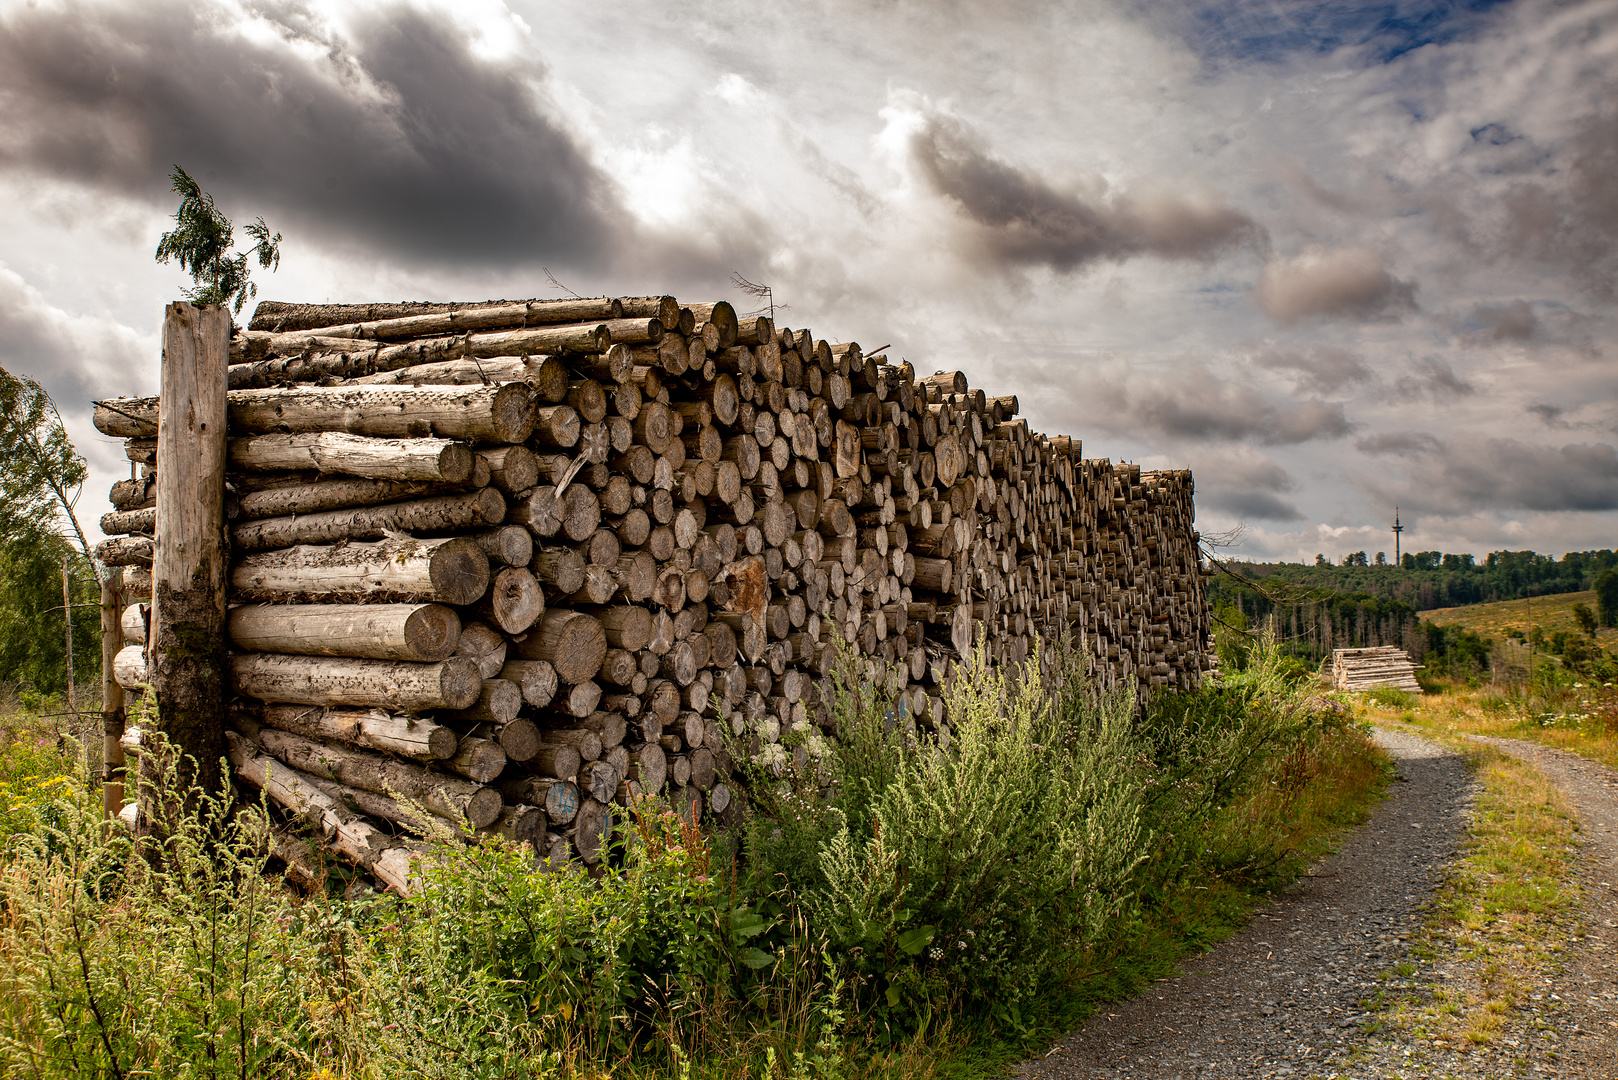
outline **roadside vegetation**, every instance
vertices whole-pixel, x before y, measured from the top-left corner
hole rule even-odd
[[[706,1076],[827,1077],[973,1075],[1003,1067],[1110,1001],[1170,973],[1177,958],[1229,934],[1255,900],[1289,881],[1375,800],[1386,766],[1341,705],[1292,675],[1271,646],[1216,688],[1159,698],[1146,707],[1090,687],[1071,653],[1047,658],[1047,670],[961,677],[951,694],[955,736],[947,746],[899,723],[867,682],[843,682],[834,706],[841,737],[820,771],[754,774],[755,812],[737,832],[714,831],[649,801],[635,807],[609,873],[541,872],[524,849],[431,838],[426,887],[409,899],[332,889],[305,896],[278,877],[266,811],[196,794],[161,803],[201,807],[138,843],[102,824],[96,787],[72,741],[31,732],[0,755],[0,1070],[8,1075],[369,1077]]]

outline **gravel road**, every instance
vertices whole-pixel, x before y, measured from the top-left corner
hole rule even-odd
[[[1181,976],[1155,984],[1139,997],[1101,1012],[1046,1056],[1019,1066],[1016,1074],[1035,1080],[1106,1077],[1176,1080],[1273,1077],[1372,1078],[1551,1076],[1618,1078],[1618,983],[1618,776],[1598,765],[1529,744],[1492,739],[1503,751],[1532,760],[1563,790],[1586,828],[1581,876],[1587,897],[1586,937],[1574,930],[1566,964],[1492,1045],[1482,1048],[1438,1046],[1402,1033],[1367,1037],[1364,1002],[1407,954],[1431,896],[1463,844],[1474,781],[1461,756],[1412,735],[1382,730],[1376,740],[1398,760],[1398,778],[1370,820],[1295,886],[1258,912],[1250,926],[1208,953],[1184,962]],[[1450,958],[1422,965],[1406,985],[1466,978],[1465,964]]]

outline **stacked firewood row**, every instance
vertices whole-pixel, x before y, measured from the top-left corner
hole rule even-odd
[[[228,413],[232,761],[239,778],[324,823],[333,846],[386,879],[399,878],[396,827],[421,831],[424,816],[530,841],[545,858],[599,861],[616,809],[638,792],[664,792],[684,812],[734,813],[739,756],[776,771],[823,754],[831,726],[826,680],[841,649],[893,692],[902,718],[949,738],[942,687],[978,644],[992,663],[1020,663],[1042,638],[1071,634],[1101,681],[1138,688],[1194,685],[1207,667],[1207,622],[1189,475],[1082,459],[1078,440],[1031,432],[1012,397],[987,397],[956,371],[929,375],[717,303],[684,305],[667,296],[461,305],[263,305],[231,342]],[[125,571],[131,597],[117,674],[131,688],[143,681],[155,509],[156,399],[98,402],[97,428],[125,440],[134,478],[114,485],[99,558]]]

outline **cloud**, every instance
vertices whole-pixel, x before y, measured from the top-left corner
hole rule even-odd
[[[1175,440],[1237,442],[1249,441],[1269,445],[1290,445],[1345,436],[1354,429],[1341,404],[1313,398],[1299,402],[1274,403],[1250,385],[1223,380],[1202,365],[1185,365],[1170,378],[1100,379],[1083,386],[1084,399],[1093,407],[1088,421],[1109,431],[1137,436],[1152,433]]]
[[[1474,395],[1477,389],[1470,383],[1456,374],[1449,362],[1432,357],[1420,357],[1410,362],[1411,373],[1402,376],[1395,382],[1392,393],[1398,397],[1409,398],[1423,397],[1436,402],[1453,400]]]
[[[1262,231],[1250,217],[1199,185],[1151,181],[1128,191],[1112,189],[1102,177],[1092,175],[1064,186],[994,154],[979,134],[957,118],[938,111],[914,95],[900,95],[901,104],[885,109],[890,125],[902,128],[907,163],[932,191],[955,205],[968,228],[971,243],[1003,268],[1045,267],[1067,273],[1101,261],[1120,261],[1142,254],[1172,259],[1206,259],[1238,244],[1262,242]]]
[[[1610,511],[1618,509],[1618,449],[1608,443],[1572,443],[1559,446],[1534,445],[1514,439],[1465,437],[1452,439],[1442,452],[1433,454],[1419,462],[1405,484],[1385,485],[1401,504],[1443,514],[1524,509],[1534,511]]]
[[[1284,468],[1266,456],[1244,449],[1232,451],[1200,454],[1195,461],[1199,505],[1245,520],[1291,521],[1300,519],[1302,515],[1296,506],[1281,495],[1296,489],[1296,481]]]
[[[368,250],[471,264],[517,264],[545,258],[581,266],[600,265],[627,243],[613,185],[553,115],[544,98],[546,71],[530,47],[492,56],[448,15],[398,4],[363,13],[342,34],[295,5],[240,9],[222,4],[153,3],[13,8],[0,23],[0,167],[166,202],[169,165],[181,163],[239,217],[261,212],[275,228],[292,222],[317,235],[350,239]]]
[[[1499,306],[1480,306],[1473,312],[1470,321],[1480,327],[1484,335],[1496,341],[1526,341],[1532,338],[1538,326],[1538,320],[1531,306],[1525,300],[1517,299]]]
[[[1273,257],[1263,271],[1255,294],[1260,307],[1277,323],[1293,323],[1312,317],[1365,319],[1390,315],[1413,309],[1415,285],[1392,277],[1377,254],[1364,247],[1329,249],[1314,244],[1292,259]]]
[[[1292,373],[1299,389],[1322,394],[1331,394],[1347,388],[1367,383],[1374,379],[1374,373],[1362,358],[1346,349],[1332,346],[1317,346],[1301,351],[1266,351],[1254,357],[1252,363],[1259,368]]]
[[[1548,178],[1515,184],[1505,195],[1506,227],[1498,242],[1501,254],[1509,257],[1522,254],[1568,270],[1590,295],[1608,301],[1618,296],[1618,110],[1609,110],[1582,120],[1572,141],[1566,167],[1554,170]],[[1609,82],[1604,95],[1610,101],[1614,88]]]
[[[11,270],[0,265],[0,366],[14,373],[32,376],[44,385],[64,413],[79,410],[89,398],[151,392],[156,373],[155,350],[132,329],[105,318],[73,315],[49,303],[37,289]]]
[[[1442,445],[1438,439],[1426,433],[1418,432],[1390,432],[1368,435],[1356,441],[1355,447],[1363,453],[1376,455],[1415,456],[1429,454],[1441,449]]]
[[[1526,411],[1536,416],[1548,427],[1565,429],[1572,426],[1562,418],[1566,411],[1562,406],[1547,403],[1539,402],[1530,404],[1526,407]]]

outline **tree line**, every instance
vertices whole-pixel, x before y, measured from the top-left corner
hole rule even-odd
[[[1405,553],[1399,566],[1366,558],[1364,552],[1353,553],[1334,565],[1319,555],[1315,564],[1243,562],[1231,567],[1266,591],[1289,588],[1395,600],[1417,611],[1591,590],[1610,597],[1606,607],[1609,618],[1618,617],[1618,551],[1603,549],[1565,553],[1560,559],[1531,551],[1495,551],[1479,562],[1473,555],[1428,551]],[[1604,618],[1603,625],[1615,625]]]

